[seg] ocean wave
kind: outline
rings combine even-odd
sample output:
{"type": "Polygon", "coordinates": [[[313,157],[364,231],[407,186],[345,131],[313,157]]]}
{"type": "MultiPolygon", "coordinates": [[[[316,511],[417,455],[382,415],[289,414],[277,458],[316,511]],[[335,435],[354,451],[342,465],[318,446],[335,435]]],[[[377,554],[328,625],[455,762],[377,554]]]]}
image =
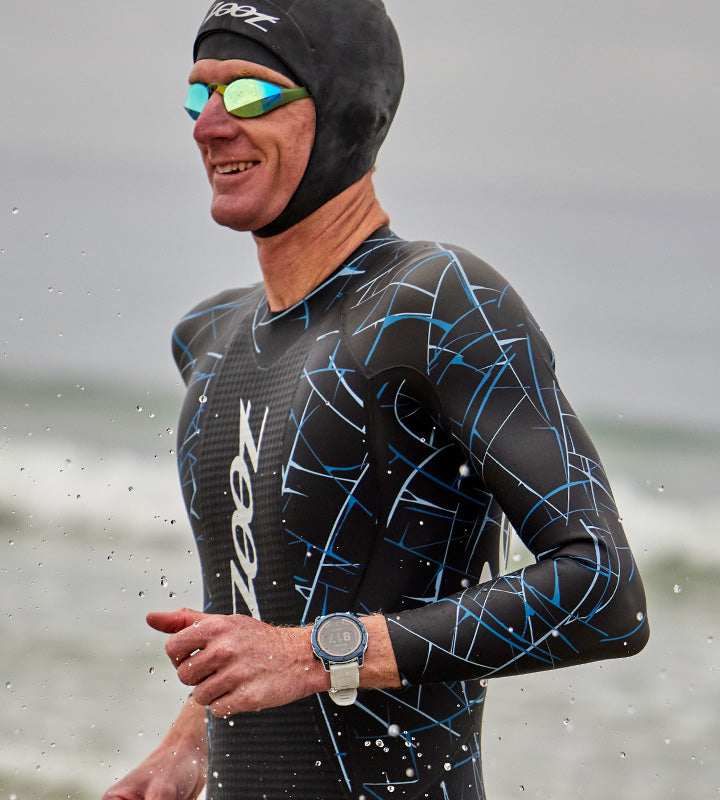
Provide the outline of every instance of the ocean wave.
{"type": "Polygon", "coordinates": [[[4,529],[20,531],[27,527],[89,529],[103,527],[110,523],[125,530],[129,536],[145,536],[160,525],[184,518],[185,514],[175,468],[174,457],[168,452],[162,457],[120,449],[96,449],[84,443],[59,440],[41,442],[7,443],[0,451],[0,479],[3,489],[0,505],[0,522],[4,529]]]}

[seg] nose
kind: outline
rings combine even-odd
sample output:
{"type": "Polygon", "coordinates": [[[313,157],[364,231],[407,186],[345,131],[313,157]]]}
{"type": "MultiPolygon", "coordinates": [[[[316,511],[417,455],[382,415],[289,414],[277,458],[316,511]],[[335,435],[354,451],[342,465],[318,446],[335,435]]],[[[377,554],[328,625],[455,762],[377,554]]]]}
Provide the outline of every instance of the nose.
{"type": "Polygon", "coordinates": [[[214,139],[221,138],[232,138],[237,132],[237,119],[227,112],[224,104],[222,94],[213,91],[195,123],[193,135],[198,144],[205,144],[214,139]]]}

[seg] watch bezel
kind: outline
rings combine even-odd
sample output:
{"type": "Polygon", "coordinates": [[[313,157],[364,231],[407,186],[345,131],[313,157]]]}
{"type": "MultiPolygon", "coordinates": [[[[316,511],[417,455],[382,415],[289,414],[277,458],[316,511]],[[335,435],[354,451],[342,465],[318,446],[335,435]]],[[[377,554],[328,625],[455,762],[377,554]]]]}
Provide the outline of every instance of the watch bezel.
{"type": "Polygon", "coordinates": [[[357,659],[359,666],[362,666],[363,657],[367,646],[368,637],[366,628],[357,616],[349,612],[337,612],[321,616],[316,618],[311,635],[311,639],[313,650],[316,656],[322,660],[327,670],[330,663],[346,663],[357,659]],[[337,617],[341,617],[350,621],[360,630],[361,638],[359,645],[348,654],[344,656],[337,656],[330,653],[322,648],[318,641],[317,634],[322,625],[329,620],[337,617]]]}

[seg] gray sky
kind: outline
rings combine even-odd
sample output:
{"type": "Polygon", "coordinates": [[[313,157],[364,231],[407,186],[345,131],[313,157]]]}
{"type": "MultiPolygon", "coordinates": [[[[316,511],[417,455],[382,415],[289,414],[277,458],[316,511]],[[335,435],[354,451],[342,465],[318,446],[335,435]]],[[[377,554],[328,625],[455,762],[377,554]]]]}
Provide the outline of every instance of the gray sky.
{"type": "MultiPolygon", "coordinates": [[[[717,146],[720,136],[719,48],[720,8],[713,0],[611,0],[602,4],[553,0],[429,2],[425,0],[390,0],[387,5],[404,41],[408,78],[405,99],[385,155],[398,169],[465,172],[469,159],[486,181],[604,190],[708,196],[718,193],[717,146]]],[[[19,3],[4,11],[0,39],[6,65],[2,80],[6,112],[0,134],[3,152],[26,155],[38,170],[47,155],[91,160],[106,165],[145,162],[175,168],[187,158],[190,144],[180,109],[193,35],[207,3],[190,0],[104,4],[69,0],[60,4],[19,3]]]]}
{"type": "MultiPolygon", "coordinates": [[[[718,379],[708,374],[720,336],[715,304],[720,200],[720,47],[720,6],[716,0],[611,0],[602,4],[547,0],[429,2],[425,0],[387,0],[405,50],[407,81],[401,110],[380,158],[376,184],[398,232],[409,238],[438,238],[469,247],[506,274],[525,297],[558,351],[566,388],[586,406],[607,409],[603,396],[618,397],[617,406],[641,412],[651,404],[659,416],[685,415],[683,393],[667,391],[668,374],[694,394],[688,416],[713,420],[718,379]]],[[[186,308],[217,289],[258,279],[251,239],[216,228],[207,217],[208,194],[182,105],[193,36],[208,3],[184,0],[103,4],[69,0],[61,4],[5,3],[0,39],[4,62],[0,83],[6,110],[0,128],[0,308],[3,318],[1,369],[76,370],[175,381],[168,353],[169,329],[186,308]]]]}

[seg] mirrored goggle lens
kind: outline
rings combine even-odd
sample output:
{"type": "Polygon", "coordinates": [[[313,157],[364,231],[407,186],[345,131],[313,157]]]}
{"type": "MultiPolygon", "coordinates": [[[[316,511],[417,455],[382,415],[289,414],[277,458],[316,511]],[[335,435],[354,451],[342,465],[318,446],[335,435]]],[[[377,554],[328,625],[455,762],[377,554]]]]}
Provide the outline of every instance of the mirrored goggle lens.
{"type": "Polygon", "coordinates": [[[209,98],[211,91],[217,90],[222,94],[227,111],[236,116],[244,118],[256,117],[295,100],[311,96],[305,88],[295,88],[289,89],[254,79],[245,78],[234,81],[228,85],[217,85],[191,84],[185,102],[185,108],[193,119],[197,119],[209,98]]]}
{"type": "Polygon", "coordinates": [[[208,88],[205,84],[196,83],[189,86],[184,106],[188,113],[193,119],[197,119],[202,111],[209,98],[210,93],[208,88]]]}

